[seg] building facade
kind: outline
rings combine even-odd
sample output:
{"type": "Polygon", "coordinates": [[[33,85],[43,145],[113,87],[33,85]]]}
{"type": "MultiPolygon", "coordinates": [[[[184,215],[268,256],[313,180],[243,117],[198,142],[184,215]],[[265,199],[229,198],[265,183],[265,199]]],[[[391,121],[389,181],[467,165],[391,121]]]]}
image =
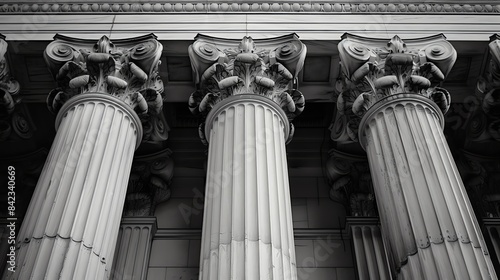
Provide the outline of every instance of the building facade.
{"type": "Polygon", "coordinates": [[[459,0],[410,3],[403,1],[283,2],[96,1],[28,1],[0,3],[1,167],[4,171],[0,210],[2,229],[0,252],[2,279],[314,279],[497,279],[500,263],[500,34],[500,5],[492,1],[459,0]]]}

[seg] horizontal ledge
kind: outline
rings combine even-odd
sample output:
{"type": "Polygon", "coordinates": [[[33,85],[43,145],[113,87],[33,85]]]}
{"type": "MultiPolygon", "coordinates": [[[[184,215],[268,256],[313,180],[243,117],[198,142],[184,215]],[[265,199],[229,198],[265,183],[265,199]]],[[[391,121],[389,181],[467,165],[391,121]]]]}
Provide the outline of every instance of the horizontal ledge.
{"type": "Polygon", "coordinates": [[[121,220],[121,225],[156,225],[157,217],[155,216],[147,216],[143,217],[137,216],[123,216],[121,220]]]}
{"type": "Polygon", "coordinates": [[[496,217],[497,218],[491,218],[483,217],[482,220],[483,225],[486,226],[500,226],[500,218],[496,217]]]}
{"type": "Polygon", "coordinates": [[[444,15],[428,14],[409,15],[399,14],[342,14],[335,16],[324,14],[292,13],[274,13],[272,17],[262,13],[238,13],[218,14],[210,13],[188,14],[172,14],[167,17],[159,14],[143,14],[139,13],[119,14],[83,14],[78,16],[67,14],[48,14],[38,18],[28,14],[13,15],[0,12],[0,30],[7,40],[47,40],[51,41],[56,33],[89,39],[97,39],[106,34],[110,39],[134,37],[154,32],[158,36],[158,40],[193,40],[198,33],[227,38],[240,39],[244,34],[256,38],[274,37],[292,32],[297,33],[301,40],[340,40],[344,32],[371,37],[390,38],[397,35],[404,39],[423,37],[443,33],[449,40],[489,42],[489,37],[500,30],[500,16],[496,14],[474,14],[468,15],[448,14],[444,15]]]}
{"type": "MultiPolygon", "coordinates": [[[[310,239],[326,237],[330,239],[340,240],[343,239],[350,239],[350,237],[345,230],[337,229],[294,229],[294,239],[310,239]]],[[[178,239],[187,240],[192,240],[201,239],[202,229],[158,229],[154,237],[155,240],[180,240],[178,239]]]]}

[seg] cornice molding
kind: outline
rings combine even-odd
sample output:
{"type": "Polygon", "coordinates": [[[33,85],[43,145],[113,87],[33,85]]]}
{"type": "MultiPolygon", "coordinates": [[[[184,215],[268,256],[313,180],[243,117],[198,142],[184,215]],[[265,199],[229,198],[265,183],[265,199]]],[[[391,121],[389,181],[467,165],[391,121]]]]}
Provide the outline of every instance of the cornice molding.
{"type": "Polygon", "coordinates": [[[206,13],[305,13],[347,13],[372,14],[377,13],[392,14],[500,14],[500,4],[470,3],[365,3],[331,2],[295,2],[291,3],[275,2],[268,3],[244,2],[218,2],[210,3],[184,2],[178,1],[166,1],[162,3],[153,2],[133,3],[120,2],[100,3],[25,3],[8,3],[0,5],[0,14],[56,14],[65,13],[69,14],[96,13],[112,14],[119,13],[206,13]]]}

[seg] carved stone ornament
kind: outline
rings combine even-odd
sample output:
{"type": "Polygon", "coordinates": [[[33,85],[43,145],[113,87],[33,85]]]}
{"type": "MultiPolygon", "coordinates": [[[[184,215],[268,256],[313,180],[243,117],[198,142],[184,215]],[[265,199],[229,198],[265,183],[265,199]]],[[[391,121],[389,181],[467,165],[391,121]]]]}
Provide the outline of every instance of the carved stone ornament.
{"type": "Polygon", "coordinates": [[[460,154],[459,160],[457,160],[457,165],[464,182],[469,198],[476,214],[482,217],[496,218],[500,217],[500,191],[498,187],[500,180],[500,159],[497,157],[480,155],[462,150],[460,154]]]}
{"type": "Polygon", "coordinates": [[[489,60],[483,76],[478,81],[476,91],[476,96],[478,97],[481,109],[474,117],[475,122],[470,125],[469,129],[476,133],[477,135],[474,140],[479,141],[491,139],[498,141],[500,141],[500,35],[496,34],[490,37],[490,42],[488,46],[489,52],[489,60]]]}
{"type": "Polygon", "coordinates": [[[47,46],[44,56],[49,69],[57,83],[58,87],[49,93],[47,100],[49,110],[56,113],[68,99],[76,95],[90,93],[97,93],[108,94],[117,98],[129,105],[140,117],[144,130],[143,141],[159,141],[166,140],[168,135],[168,127],[162,112],[163,100],[163,83],[158,72],[163,47],[156,39],[155,35],[151,34],[140,37],[110,41],[108,37],[104,36],[98,41],[78,39],[59,35],[54,36],[54,41],[47,46]]]}
{"type": "Polygon", "coordinates": [[[0,141],[4,141],[11,138],[13,131],[20,139],[28,139],[33,136],[34,126],[26,110],[21,106],[20,85],[11,75],[7,59],[7,52],[8,44],[5,40],[5,36],[0,34],[0,141]]]}
{"type": "Polygon", "coordinates": [[[331,186],[330,193],[330,198],[334,201],[343,204],[350,216],[361,216],[365,217],[372,216],[377,216],[375,201],[375,197],[373,191],[372,181],[367,159],[366,157],[349,154],[333,149],[329,151],[330,156],[326,163],[326,175],[331,186]]]}
{"type": "Polygon", "coordinates": [[[357,140],[359,122],[367,110],[378,101],[389,96],[404,93],[417,94],[432,99],[445,114],[451,104],[450,95],[445,89],[438,87],[439,83],[444,80],[454,64],[457,54],[452,45],[441,35],[418,39],[413,39],[404,41],[395,35],[388,43],[386,40],[366,38],[349,34],[344,34],[338,46],[342,73],[336,88],[340,93],[337,100],[337,111],[342,117],[337,118],[344,122],[343,127],[334,129],[340,133],[346,133],[353,140],[357,140]]]}
{"type": "MultiPolygon", "coordinates": [[[[301,92],[297,90],[297,76],[303,66],[306,53],[306,47],[295,34],[269,39],[254,40],[250,37],[245,37],[240,41],[208,37],[203,35],[198,35],[195,42],[189,48],[189,54],[197,88],[189,100],[189,107],[192,113],[202,115],[202,122],[199,130],[202,141],[206,144],[204,133],[204,120],[211,109],[219,102],[231,96],[241,94],[254,94],[267,97],[283,109],[290,121],[302,112],[305,104],[305,100],[301,92]]],[[[289,140],[293,134],[293,124],[291,126],[289,140]]]]}
{"type": "Polygon", "coordinates": [[[171,194],[170,185],[173,174],[174,164],[171,157],[172,151],[168,149],[153,154],[135,157],[133,163],[126,196],[123,216],[153,216],[157,205],[168,200],[171,194]]]}
{"type": "Polygon", "coordinates": [[[371,4],[366,1],[351,1],[329,2],[320,1],[316,2],[297,2],[293,3],[283,2],[227,2],[211,3],[170,0],[168,1],[154,2],[138,1],[134,3],[124,1],[120,2],[114,1],[95,3],[48,3],[42,4],[25,1],[7,3],[0,5],[0,14],[23,13],[35,13],[52,14],[69,13],[73,14],[100,13],[203,13],[211,12],[224,13],[246,13],[250,12],[267,13],[294,13],[298,12],[317,13],[358,13],[363,14],[378,13],[411,14],[419,13],[428,14],[498,14],[500,10],[500,5],[473,2],[467,3],[458,0],[450,3],[400,3],[392,3],[392,1],[377,1],[371,4]]]}

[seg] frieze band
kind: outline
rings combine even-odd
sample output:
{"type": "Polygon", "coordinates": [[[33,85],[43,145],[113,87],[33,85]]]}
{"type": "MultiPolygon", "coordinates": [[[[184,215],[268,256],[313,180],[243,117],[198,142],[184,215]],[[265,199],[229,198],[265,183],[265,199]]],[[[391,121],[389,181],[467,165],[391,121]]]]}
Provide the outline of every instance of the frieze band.
{"type": "Polygon", "coordinates": [[[496,14],[500,13],[500,5],[484,4],[468,4],[458,3],[454,4],[430,3],[415,4],[411,3],[338,3],[311,2],[301,3],[283,3],[279,2],[269,3],[252,3],[248,2],[238,3],[231,2],[206,4],[199,2],[198,3],[169,1],[165,3],[54,3],[39,4],[37,3],[14,3],[0,5],[0,14],[19,14],[42,13],[46,14],[65,13],[178,13],[190,12],[191,13],[204,13],[208,12],[225,13],[246,13],[250,12],[289,13],[301,12],[306,13],[396,13],[412,14],[416,13],[435,14],[496,14]]]}

